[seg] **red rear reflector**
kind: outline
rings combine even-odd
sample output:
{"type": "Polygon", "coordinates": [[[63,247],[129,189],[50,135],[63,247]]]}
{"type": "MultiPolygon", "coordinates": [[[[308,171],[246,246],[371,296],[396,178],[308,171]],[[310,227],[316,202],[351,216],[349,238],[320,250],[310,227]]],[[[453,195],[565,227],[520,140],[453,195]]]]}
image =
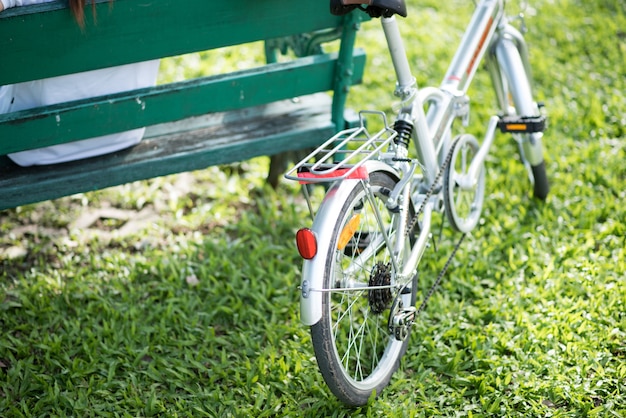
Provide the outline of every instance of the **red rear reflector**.
{"type": "Polygon", "coordinates": [[[300,254],[304,259],[309,260],[315,256],[317,252],[317,241],[314,232],[308,228],[303,228],[298,230],[296,234],[296,242],[298,250],[300,254]]]}
{"type": "MultiPolygon", "coordinates": [[[[332,178],[336,178],[344,176],[351,168],[346,168],[344,169],[338,169],[328,173],[321,174],[317,174],[309,172],[304,171],[297,174],[299,178],[304,180],[300,180],[300,184],[309,184],[310,182],[305,180],[308,178],[315,179],[332,178]]],[[[350,175],[345,178],[350,179],[359,179],[366,180],[369,176],[366,166],[362,166],[353,171],[350,175]]]]}

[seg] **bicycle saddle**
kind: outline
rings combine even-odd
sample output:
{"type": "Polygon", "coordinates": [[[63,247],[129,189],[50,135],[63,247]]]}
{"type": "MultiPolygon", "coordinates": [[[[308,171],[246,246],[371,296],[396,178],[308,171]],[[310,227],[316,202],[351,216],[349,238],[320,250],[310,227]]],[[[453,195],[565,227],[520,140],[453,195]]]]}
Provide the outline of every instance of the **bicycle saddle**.
{"type": "Polygon", "coordinates": [[[390,17],[397,14],[403,17],[407,17],[406,5],[405,0],[330,0],[330,10],[333,15],[343,15],[348,13],[358,7],[363,9],[372,17],[378,17],[382,16],[386,17],[390,17]]]}

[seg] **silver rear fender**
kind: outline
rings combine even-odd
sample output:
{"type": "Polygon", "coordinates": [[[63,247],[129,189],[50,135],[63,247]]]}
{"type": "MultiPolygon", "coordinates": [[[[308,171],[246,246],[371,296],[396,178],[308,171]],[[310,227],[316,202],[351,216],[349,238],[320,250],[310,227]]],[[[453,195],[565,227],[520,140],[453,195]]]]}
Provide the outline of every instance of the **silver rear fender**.
{"type": "MultiPolygon", "coordinates": [[[[301,316],[301,322],[309,327],[315,324],[322,318],[322,297],[324,286],[324,275],[328,268],[327,264],[333,262],[328,257],[333,236],[333,231],[342,209],[351,192],[360,184],[361,180],[355,179],[348,179],[334,184],[327,193],[318,211],[311,229],[316,234],[318,251],[312,259],[304,261],[302,269],[301,294],[300,302],[301,316]]],[[[378,161],[367,161],[365,164],[370,174],[376,171],[383,171],[388,173],[397,180],[398,174],[390,166],[378,161]]]]}

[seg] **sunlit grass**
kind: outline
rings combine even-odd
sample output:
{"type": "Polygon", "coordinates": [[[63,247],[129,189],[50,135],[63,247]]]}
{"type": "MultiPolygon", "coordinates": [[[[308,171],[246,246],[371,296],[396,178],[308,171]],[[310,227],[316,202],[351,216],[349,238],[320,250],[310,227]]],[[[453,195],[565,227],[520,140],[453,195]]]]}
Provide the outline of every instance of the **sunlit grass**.
{"type": "MultiPolygon", "coordinates": [[[[262,157],[245,163],[143,182],[3,212],[0,219],[0,415],[5,416],[423,416],[618,417],[626,415],[626,191],[626,72],[626,4],[621,0],[542,0],[525,9],[537,97],[544,102],[551,122],[545,137],[547,166],[553,190],[545,203],[535,201],[512,140],[500,134],[488,165],[487,196],[480,227],[466,239],[441,287],[414,329],[409,350],[389,388],[366,408],[348,410],[332,397],[318,372],[307,329],[298,322],[299,259],[293,245],[293,231],[310,222],[296,186],[284,182],[276,192],[263,184],[268,162],[262,157]],[[84,214],[110,208],[127,215],[106,217],[85,227],[76,226],[84,214]]],[[[420,85],[437,84],[472,8],[472,1],[410,2],[410,23],[402,26],[420,85]]],[[[369,51],[365,84],[354,89],[349,102],[353,108],[390,110],[394,82],[376,21],[364,23],[359,43],[369,51]]],[[[170,79],[254,65],[263,61],[261,46],[249,45],[246,49],[164,62],[162,77],[170,79]]],[[[470,93],[474,103],[471,128],[479,134],[493,105],[487,77],[481,76],[470,93]]],[[[433,247],[425,256],[420,277],[423,288],[430,284],[450,251],[450,236],[445,234],[436,253],[433,247]]]]}

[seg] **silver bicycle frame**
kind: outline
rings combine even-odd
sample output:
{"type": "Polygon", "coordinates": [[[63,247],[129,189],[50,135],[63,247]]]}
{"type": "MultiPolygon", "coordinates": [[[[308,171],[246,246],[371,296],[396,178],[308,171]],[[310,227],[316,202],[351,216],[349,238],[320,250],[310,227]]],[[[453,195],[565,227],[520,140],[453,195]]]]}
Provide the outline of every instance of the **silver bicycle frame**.
{"type": "Polygon", "coordinates": [[[441,84],[439,89],[431,88],[419,90],[411,73],[395,17],[381,19],[398,82],[395,94],[408,101],[397,118],[412,121],[414,128],[414,142],[420,163],[425,167],[424,174],[427,181],[432,182],[437,175],[439,156],[442,150],[442,138],[456,117],[462,116],[467,102],[466,93],[478,66],[489,47],[503,17],[504,9],[503,0],[483,0],[478,4],[461,42],[441,84]],[[435,105],[429,107],[428,115],[423,111],[426,103],[435,105]]]}
{"type": "MultiPolygon", "coordinates": [[[[403,106],[398,116],[399,120],[410,120],[414,126],[413,139],[419,160],[424,168],[423,173],[428,188],[437,176],[442,155],[448,151],[443,148],[443,138],[449,130],[453,120],[467,112],[467,102],[466,93],[478,66],[490,45],[504,12],[504,0],[483,0],[478,5],[439,89],[433,88],[419,90],[414,77],[411,72],[397,22],[395,17],[383,18],[382,24],[397,79],[395,94],[403,100],[403,106]],[[425,104],[429,104],[428,116],[424,109],[425,104]]],[[[413,275],[427,245],[430,232],[430,215],[435,208],[436,202],[426,202],[423,224],[424,224],[400,275],[402,281],[413,275]]],[[[490,122],[487,135],[481,149],[471,167],[467,179],[463,179],[468,188],[472,187],[492,143],[497,123],[497,117],[490,122]]],[[[406,164],[400,170],[404,174],[408,168],[406,164]]],[[[408,208],[407,201],[404,209],[408,208]]]]}

